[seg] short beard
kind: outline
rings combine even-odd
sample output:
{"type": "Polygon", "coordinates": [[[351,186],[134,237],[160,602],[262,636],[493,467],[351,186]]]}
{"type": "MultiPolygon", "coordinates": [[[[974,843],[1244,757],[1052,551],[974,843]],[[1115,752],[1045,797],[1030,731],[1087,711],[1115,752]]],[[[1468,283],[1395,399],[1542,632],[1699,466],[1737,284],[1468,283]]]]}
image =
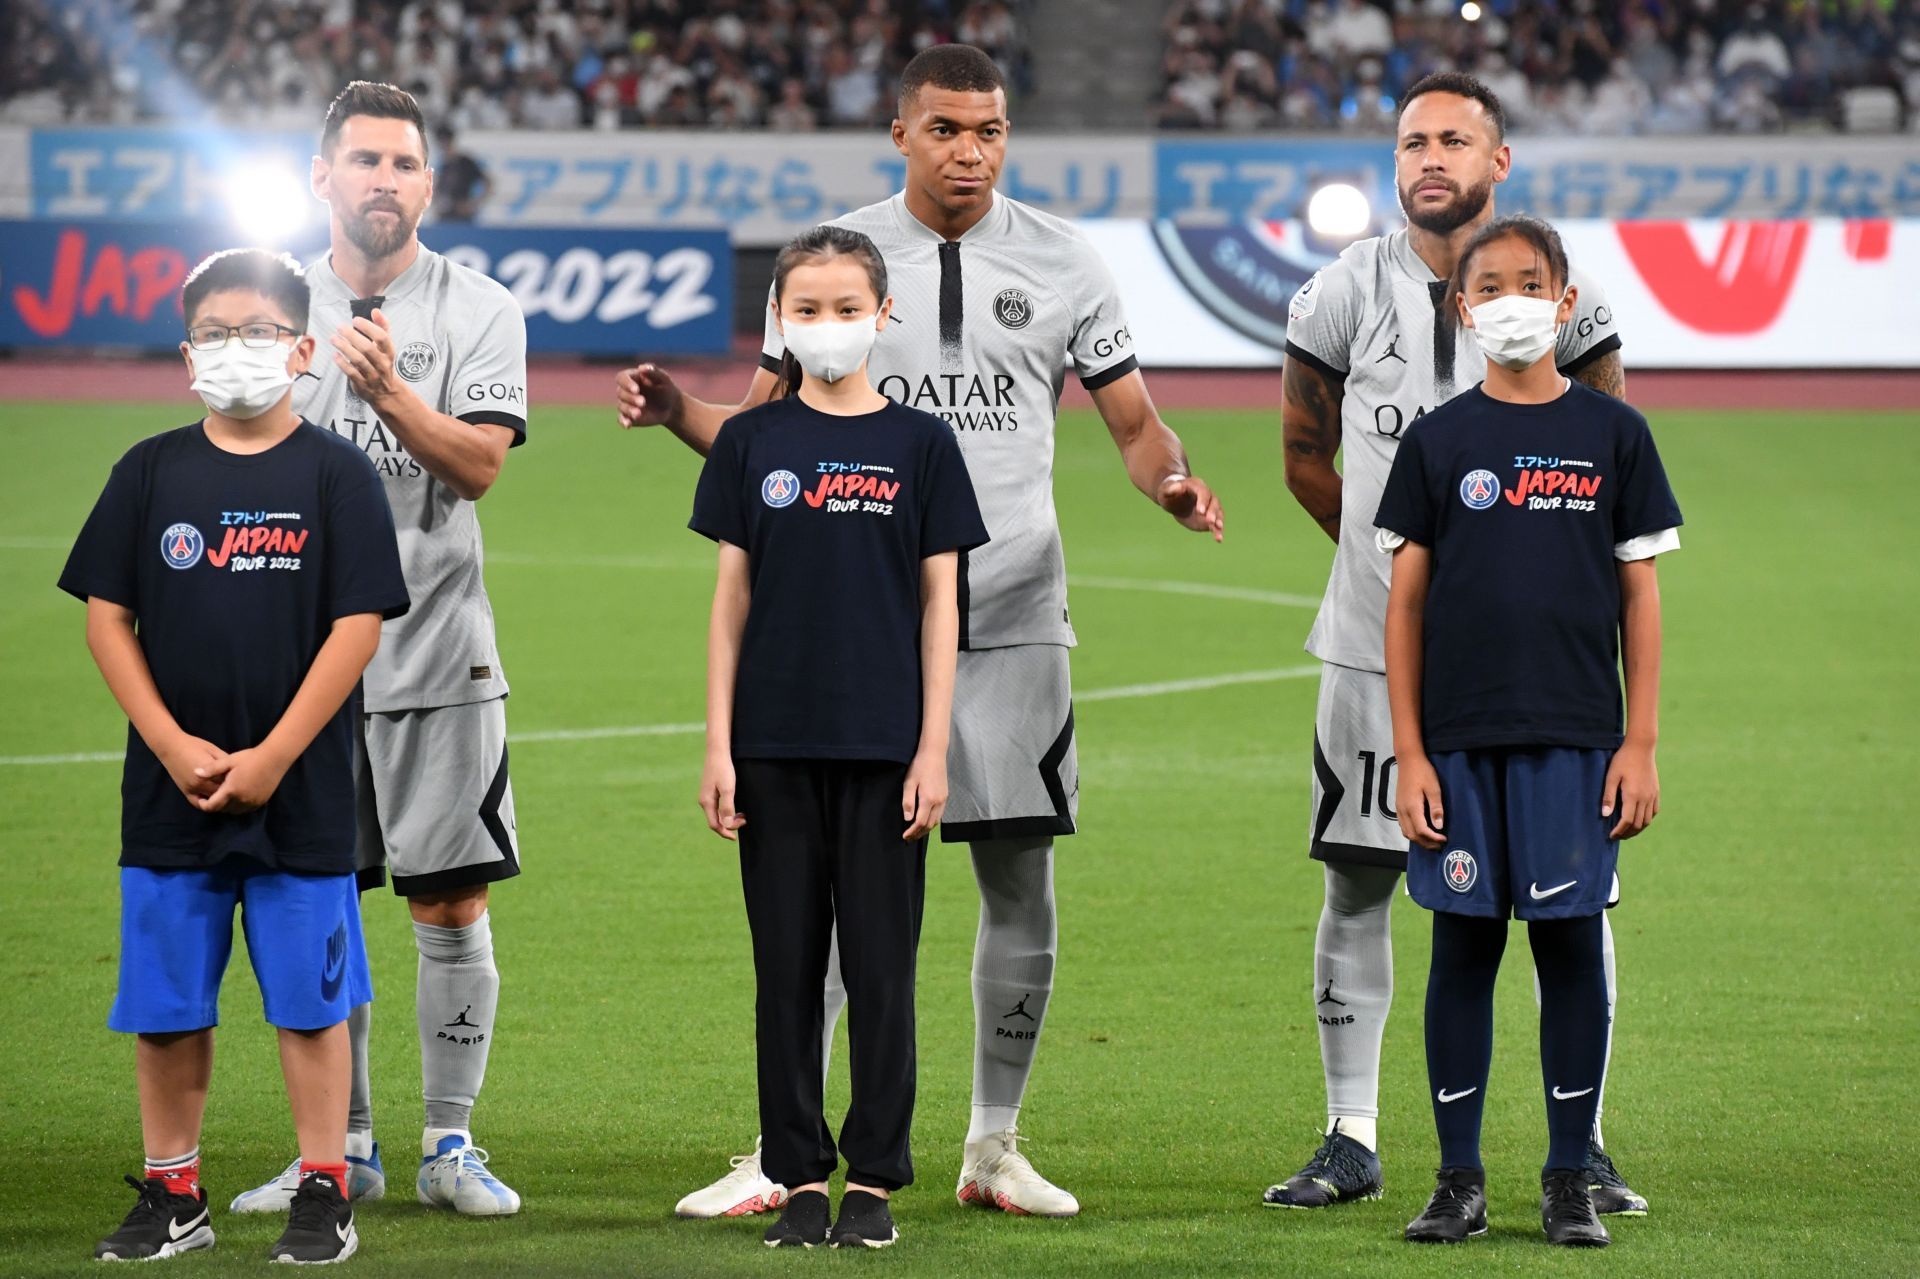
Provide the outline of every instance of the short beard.
{"type": "Polygon", "coordinates": [[[372,222],[370,213],[347,216],[343,221],[343,228],[349,241],[371,261],[383,260],[399,252],[413,236],[417,224],[408,222],[403,213],[396,219],[390,231],[372,222]]]}
{"type": "Polygon", "coordinates": [[[1484,211],[1490,200],[1494,183],[1490,174],[1479,183],[1463,191],[1453,200],[1438,210],[1416,212],[1410,201],[1410,191],[1399,192],[1403,210],[1410,224],[1430,233],[1442,235],[1449,234],[1470,223],[1484,211]]]}

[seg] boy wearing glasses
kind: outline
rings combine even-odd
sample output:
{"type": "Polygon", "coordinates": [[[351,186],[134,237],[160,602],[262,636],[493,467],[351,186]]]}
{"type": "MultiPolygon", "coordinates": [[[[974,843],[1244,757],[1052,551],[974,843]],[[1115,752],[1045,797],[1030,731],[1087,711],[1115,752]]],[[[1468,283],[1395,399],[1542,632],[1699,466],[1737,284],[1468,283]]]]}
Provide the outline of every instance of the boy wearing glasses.
{"type": "Polygon", "coordinates": [[[358,1247],[345,1192],[349,1009],[372,998],[355,894],[351,695],[379,642],[381,621],[408,610],[393,521],[374,466],[351,443],[302,420],[291,409],[291,386],[313,358],[307,281],[292,259],[253,249],[214,254],[189,276],[182,291],[188,338],[180,349],[208,413],[201,421],[140,441],[115,466],[70,555],[58,585],[87,603],[87,645],[130,724],[122,784],[120,972],[110,1027],[134,1034],[146,1169],[125,1222],[95,1248],[100,1260],[158,1259],[213,1245],[206,1192],[199,1183],[199,1139],[211,1068],[219,989],[239,906],[267,1020],[278,1028],[281,1060],[301,1155],[301,1179],[272,1261],[342,1262],[358,1247]]]}

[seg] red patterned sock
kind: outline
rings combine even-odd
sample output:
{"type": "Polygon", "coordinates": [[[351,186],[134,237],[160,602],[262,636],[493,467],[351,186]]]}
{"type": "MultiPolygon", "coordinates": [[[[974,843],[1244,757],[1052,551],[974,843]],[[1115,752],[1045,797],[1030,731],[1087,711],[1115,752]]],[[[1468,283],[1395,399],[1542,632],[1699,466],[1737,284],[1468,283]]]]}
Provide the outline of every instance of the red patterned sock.
{"type": "Polygon", "coordinates": [[[197,1147],[185,1155],[174,1158],[146,1160],[145,1174],[148,1179],[162,1180],[167,1193],[172,1195],[195,1196],[199,1189],[199,1152],[197,1147]]]}

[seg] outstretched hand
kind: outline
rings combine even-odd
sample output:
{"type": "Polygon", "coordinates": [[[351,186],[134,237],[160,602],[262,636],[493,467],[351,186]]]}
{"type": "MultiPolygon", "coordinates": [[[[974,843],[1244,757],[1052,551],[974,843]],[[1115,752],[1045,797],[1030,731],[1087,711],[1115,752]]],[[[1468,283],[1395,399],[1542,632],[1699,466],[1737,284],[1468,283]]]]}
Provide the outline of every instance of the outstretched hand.
{"type": "Polygon", "coordinates": [[[1161,483],[1155,500],[1185,527],[1192,530],[1212,533],[1217,544],[1223,541],[1224,529],[1223,510],[1219,501],[1205,481],[1192,476],[1172,476],[1161,483]]]}
{"type": "Polygon", "coordinates": [[[618,419],[622,429],[667,424],[682,409],[683,393],[674,380],[665,370],[652,363],[642,363],[634,367],[621,370],[616,379],[618,419]]]}

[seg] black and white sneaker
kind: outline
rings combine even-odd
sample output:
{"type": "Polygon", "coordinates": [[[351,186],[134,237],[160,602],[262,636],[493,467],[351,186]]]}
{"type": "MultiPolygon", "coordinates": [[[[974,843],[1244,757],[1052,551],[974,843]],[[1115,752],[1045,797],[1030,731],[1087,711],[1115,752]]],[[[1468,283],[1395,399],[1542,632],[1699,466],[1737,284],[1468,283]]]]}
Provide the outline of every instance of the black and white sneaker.
{"type": "Polygon", "coordinates": [[[881,1248],[889,1246],[899,1238],[898,1231],[891,1216],[888,1199],[865,1191],[848,1191],[843,1195],[838,1215],[828,1237],[833,1248],[854,1247],[881,1248]]]}
{"type": "Polygon", "coordinates": [[[1587,1185],[1588,1176],[1586,1169],[1547,1169],[1542,1174],[1542,1223],[1549,1244],[1580,1247],[1606,1247],[1611,1237],[1595,1212],[1591,1193],[1587,1185]]]}
{"type": "Polygon", "coordinates": [[[830,1206],[826,1195],[817,1191],[804,1191],[791,1195],[778,1220],[763,1234],[763,1242],[769,1247],[814,1247],[827,1241],[830,1206]]]}
{"type": "Polygon", "coordinates": [[[1616,1168],[1608,1153],[1597,1143],[1589,1140],[1586,1168],[1589,1189],[1596,1214],[1640,1217],[1648,1214],[1648,1201],[1629,1186],[1616,1168]]]}
{"type": "Polygon", "coordinates": [[[140,1196],[117,1230],[96,1245],[95,1258],[106,1261],[162,1259],[197,1249],[214,1247],[215,1237],[210,1225],[207,1196],[203,1188],[193,1196],[169,1194],[163,1182],[156,1178],[141,1179],[128,1175],[124,1179],[140,1196]]]}
{"type": "Polygon", "coordinates": [[[1337,1122],[1307,1165],[1284,1183],[1270,1187],[1263,1196],[1263,1206],[1274,1208],[1313,1209],[1357,1199],[1379,1199],[1384,1191],[1378,1156],[1362,1144],[1340,1133],[1337,1122]]]}
{"type": "Polygon", "coordinates": [[[1485,1179],[1484,1170],[1471,1168],[1442,1168],[1437,1171],[1436,1189],[1423,1213],[1406,1227],[1405,1237],[1408,1241],[1419,1243],[1458,1243],[1487,1233],[1485,1179]]]}
{"type": "Polygon", "coordinates": [[[331,1264],[345,1261],[356,1252],[358,1241],[352,1211],[341,1187],[331,1175],[315,1172],[304,1176],[295,1192],[289,1210],[288,1226],[269,1253],[269,1260],[276,1263],[307,1264],[331,1264]]]}

